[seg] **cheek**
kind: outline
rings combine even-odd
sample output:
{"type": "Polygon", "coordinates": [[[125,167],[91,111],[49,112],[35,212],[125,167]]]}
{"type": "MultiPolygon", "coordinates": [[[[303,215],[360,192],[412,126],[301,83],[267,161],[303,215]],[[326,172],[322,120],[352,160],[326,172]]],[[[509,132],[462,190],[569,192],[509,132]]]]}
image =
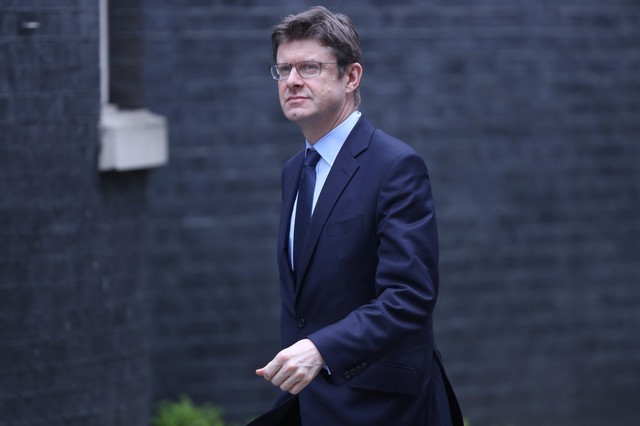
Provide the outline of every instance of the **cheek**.
{"type": "Polygon", "coordinates": [[[335,87],[331,86],[323,86],[316,92],[319,100],[324,104],[332,104],[339,101],[341,95],[339,91],[335,87]]]}

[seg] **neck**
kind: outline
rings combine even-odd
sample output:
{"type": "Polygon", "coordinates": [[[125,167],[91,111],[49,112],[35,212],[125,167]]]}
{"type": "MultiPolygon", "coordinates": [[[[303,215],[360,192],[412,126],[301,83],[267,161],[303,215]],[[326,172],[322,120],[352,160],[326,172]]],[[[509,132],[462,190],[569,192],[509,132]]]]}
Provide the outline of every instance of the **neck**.
{"type": "Polygon", "coordinates": [[[317,117],[309,122],[302,122],[298,123],[301,129],[303,134],[309,143],[309,144],[314,145],[319,140],[338,126],[352,114],[357,108],[352,105],[350,107],[346,107],[341,110],[339,114],[325,120],[318,120],[317,117]]]}

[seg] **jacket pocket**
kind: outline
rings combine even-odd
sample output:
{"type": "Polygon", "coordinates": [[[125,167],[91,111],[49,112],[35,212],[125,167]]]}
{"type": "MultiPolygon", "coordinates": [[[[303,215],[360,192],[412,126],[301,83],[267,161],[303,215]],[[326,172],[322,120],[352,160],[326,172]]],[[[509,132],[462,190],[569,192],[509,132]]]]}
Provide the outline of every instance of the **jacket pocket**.
{"type": "Polygon", "coordinates": [[[415,395],[419,389],[419,380],[418,375],[415,369],[409,366],[388,364],[372,364],[365,370],[349,381],[349,385],[354,388],[368,390],[394,393],[410,395],[415,395]]]}
{"type": "Polygon", "coordinates": [[[364,216],[361,215],[345,220],[339,222],[331,223],[327,223],[326,234],[328,237],[340,235],[346,233],[362,228],[364,223],[363,217],[364,216]]]}

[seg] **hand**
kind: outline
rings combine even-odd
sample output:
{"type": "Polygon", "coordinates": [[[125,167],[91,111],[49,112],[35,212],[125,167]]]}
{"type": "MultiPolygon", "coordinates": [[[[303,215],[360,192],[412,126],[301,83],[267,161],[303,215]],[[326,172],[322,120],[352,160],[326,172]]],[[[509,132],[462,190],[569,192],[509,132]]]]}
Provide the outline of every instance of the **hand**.
{"type": "Polygon", "coordinates": [[[279,352],[272,361],[262,368],[256,370],[256,374],[271,382],[274,386],[278,386],[282,390],[295,395],[301,391],[317,376],[324,364],[324,360],[314,344],[308,339],[303,339],[288,347],[279,352]]]}

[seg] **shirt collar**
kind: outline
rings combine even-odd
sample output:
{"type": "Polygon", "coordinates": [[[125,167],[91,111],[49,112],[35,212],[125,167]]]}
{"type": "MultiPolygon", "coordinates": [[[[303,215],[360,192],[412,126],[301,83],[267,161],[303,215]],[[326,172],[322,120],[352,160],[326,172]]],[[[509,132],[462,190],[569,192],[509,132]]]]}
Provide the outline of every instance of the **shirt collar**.
{"type": "Polygon", "coordinates": [[[306,143],[306,147],[315,149],[328,164],[332,167],[335,160],[342,146],[357,123],[361,115],[360,111],[354,111],[349,117],[327,134],[320,139],[312,147],[307,140],[306,143]]]}

